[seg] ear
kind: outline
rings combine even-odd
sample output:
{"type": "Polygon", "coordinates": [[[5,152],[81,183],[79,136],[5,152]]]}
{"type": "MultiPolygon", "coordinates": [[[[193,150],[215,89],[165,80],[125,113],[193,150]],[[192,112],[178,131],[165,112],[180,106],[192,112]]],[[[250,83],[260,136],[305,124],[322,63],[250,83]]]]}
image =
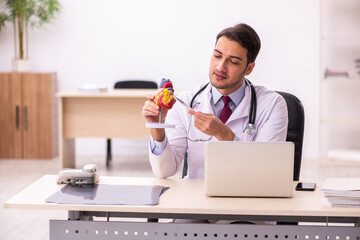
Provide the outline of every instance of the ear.
{"type": "Polygon", "coordinates": [[[250,62],[252,63],[249,63],[245,72],[245,76],[246,75],[252,74],[251,73],[253,70],[255,66],[255,62],[250,62]]]}

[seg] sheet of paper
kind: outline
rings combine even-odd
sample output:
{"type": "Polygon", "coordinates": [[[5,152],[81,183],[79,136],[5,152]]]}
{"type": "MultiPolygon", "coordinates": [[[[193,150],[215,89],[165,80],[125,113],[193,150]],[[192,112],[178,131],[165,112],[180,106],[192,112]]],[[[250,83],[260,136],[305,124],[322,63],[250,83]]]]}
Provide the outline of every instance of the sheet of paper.
{"type": "Polygon", "coordinates": [[[164,186],[154,185],[110,185],[106,184],[84,185],[70,185],[68,184],[48,198],[47,198],[45,202],[61,204],[74,204],[97,205],[158,205],[160,196],[164,190],[164,186]]]}
{"type": "Polygon", "coordinates": [[[360,178],[328,178],[324,183],[322,186],[322,190],[360,190],[360,178]]]}

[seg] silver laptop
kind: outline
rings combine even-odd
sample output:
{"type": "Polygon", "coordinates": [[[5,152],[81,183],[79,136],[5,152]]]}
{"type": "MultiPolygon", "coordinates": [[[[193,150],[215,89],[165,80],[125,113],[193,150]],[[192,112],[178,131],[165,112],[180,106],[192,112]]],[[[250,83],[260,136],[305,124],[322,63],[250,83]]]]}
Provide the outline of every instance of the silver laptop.
{"type": "Polygon", "coordinates": [[[291,197],[293,189],[294,142],[244,142],[234,141],[232,142],[206,142],[205,149],[205,192],[207,196],[262,197],[291,197]]]}

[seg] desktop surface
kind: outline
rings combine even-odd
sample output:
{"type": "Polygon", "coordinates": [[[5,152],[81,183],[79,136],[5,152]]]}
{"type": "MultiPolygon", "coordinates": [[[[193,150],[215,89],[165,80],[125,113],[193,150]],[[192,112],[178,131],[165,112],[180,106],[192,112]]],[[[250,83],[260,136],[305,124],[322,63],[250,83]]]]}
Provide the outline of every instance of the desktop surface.
{"type": "Polygon", "coordinates": [[[147,214],[146,213],[168,214],[171,215],[177,214],[202,215],[241,215],[284,216],[355,217],[360,216],[360,208],[333,208],[324,206],[321,200],[320,187],[313,192],[295,191],[296,182],[294,182],[294,190],[292,198],[246,198],[240,197],[236,198],[226,197],[209,197],[205,195],[204,188],[204,181],[199,179],[169,179],[147,178],[109,177],[104,176],[100,177],[100,184],[149,185],[162,185],[169,188],[166,192],[161,195],[159,205],[153,206],[104,205],[90,205],[60,204],[46,203],[45,199],[60,189],[64,186],[56,184],[57,175],[46,175],[41,178],[5,202],[4,207],[9,208],[36,209],[67,210],[70,211],[98,211],[147,214]]]}

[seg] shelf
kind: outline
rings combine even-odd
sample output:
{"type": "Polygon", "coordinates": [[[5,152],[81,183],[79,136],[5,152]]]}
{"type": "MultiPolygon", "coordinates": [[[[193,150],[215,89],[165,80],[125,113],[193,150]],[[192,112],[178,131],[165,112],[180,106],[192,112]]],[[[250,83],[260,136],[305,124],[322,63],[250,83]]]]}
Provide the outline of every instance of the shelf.
{"type": "Polygon", "coordinates": [[[360,124],[360,118],[323,118],[325,119],[321,119],[320,122],[322,124],[327,124],[325,123],[332,124],[342,124],[340,123],[347,124],[360,124]]]}
{"type": "Polygon", "coordinates": [[[357,61],[360,57],[360,28],[358,27],[360,23],[360,4],[359,0],[348,0],[344,1],[334,0],[320,0],[320,21],[319,48],[320,52],[319,105],[319,159],[326,159],[328,163],[333,163],[360,164],[360,87],[360,65],[357,61]],[[325,75],[326,69],[339,73],[344,72],[343,76],[333,76],[325,75]]]}
{"type": "Polygon", "coordinates": [[[360,34],[358,35],[340,35],[342,36],[338,35],[337,36],[335,35],[325,35],[321,36],[321,39],[319,40],[326,41],[355,41],[359,39],[360,39],[360,34]]]}
{"type": "Polygon", "coordinates": [[[360,148],[359,150],[341,149],[334,149],[328,151],[327,156],[330,162],[331,161],[342,161],[351,162],[355,162],[360,164],[360,148]]]}
{"type": "Polygon", "coordinates": [[[341,167],[346,166],[356,166],[360,165],[360,162],[353,161],[349,161],[339,160],[329,159],[326,155],[326,158],[321,158],[319,159],[319,163],[324,166],[337,166],[341,167]]]}
{"type": "Polygon", "coordinates": [[[322,77],[321,79],[322,81],[320,82],[341,82],[345,81],[350,83],[351,82],[360,83],[360,77],[356,78],[358,77],[337,77],[333,76],[335,77],[326,77],[328,78],[322,77]]]}

